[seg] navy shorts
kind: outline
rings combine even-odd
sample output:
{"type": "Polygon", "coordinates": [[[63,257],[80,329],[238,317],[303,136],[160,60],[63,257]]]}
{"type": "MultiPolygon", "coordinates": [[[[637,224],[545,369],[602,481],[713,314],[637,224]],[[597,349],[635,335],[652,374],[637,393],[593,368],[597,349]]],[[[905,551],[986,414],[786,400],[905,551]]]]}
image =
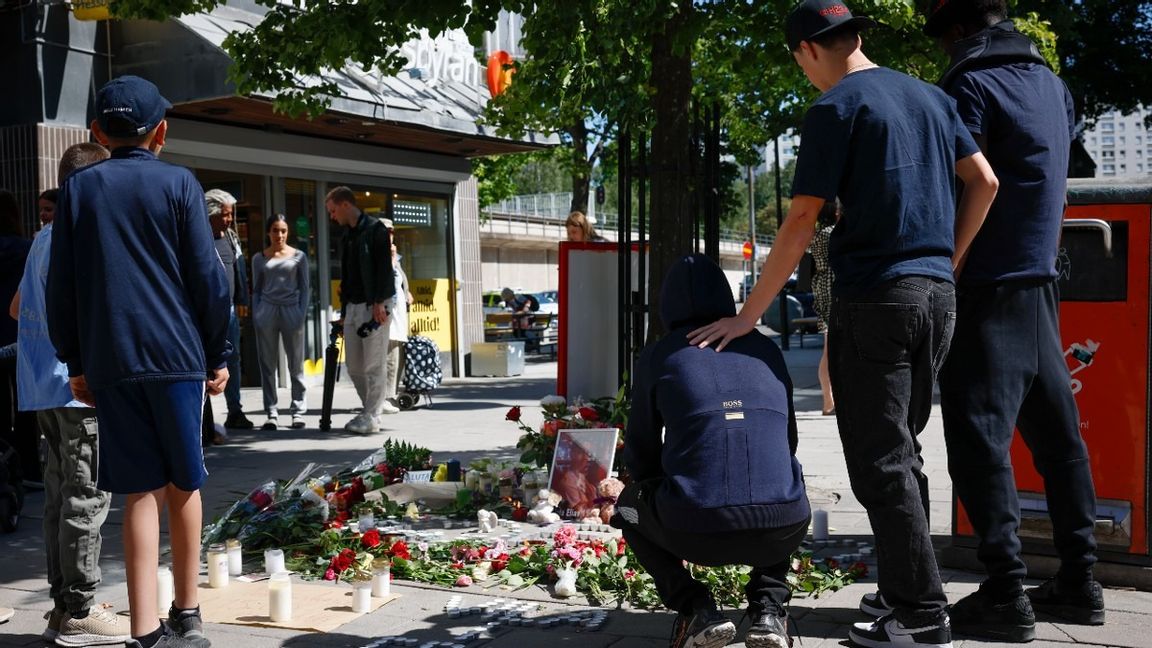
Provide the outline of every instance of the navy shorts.
{"type": "Polygon", "coordinates": [[[153,491],[170,483],[184,491],[198,491],[207,477],[201,445],[201,433],[205,388],[204,381],[154,381],[126,383],[94,390],[100,431],[99,435],[98,488],[116,494],[132,494],[153,491]]]}

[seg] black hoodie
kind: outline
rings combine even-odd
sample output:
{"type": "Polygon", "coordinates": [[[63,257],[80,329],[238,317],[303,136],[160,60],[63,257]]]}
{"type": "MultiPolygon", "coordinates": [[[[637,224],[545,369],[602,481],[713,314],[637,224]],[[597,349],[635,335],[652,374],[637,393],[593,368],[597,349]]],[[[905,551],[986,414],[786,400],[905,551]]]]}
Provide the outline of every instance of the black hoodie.
{"type": "Polygon", "coordinates": [[[690,330],[736,313],[731,290],[721,269],[709,257],[694,255],[682,258],[669,272],[662,287],[661,314],[669,334],[644,349],[635,369],[632,407],[625,441],[624,458],[635,481],[663,478],[654,498],[664,527],[691,532],[780,528],[805,521],[810,513],[801,467],[794,455],[797,441],[790,380],[780,349],[769,339],[756,331],[730,342],[723,352],[690,346],[686,338],[690,330]]]}

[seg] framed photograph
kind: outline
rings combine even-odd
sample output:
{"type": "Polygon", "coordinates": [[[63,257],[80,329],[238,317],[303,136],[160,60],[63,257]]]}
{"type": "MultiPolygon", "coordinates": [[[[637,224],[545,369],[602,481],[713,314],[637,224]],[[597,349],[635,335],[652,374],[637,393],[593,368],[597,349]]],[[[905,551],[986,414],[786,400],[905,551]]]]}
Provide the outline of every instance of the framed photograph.
{"type": "Polygon", "coordinates": [[[562,517],[578,519],[590,516],[592,509],[598,508],[596,501],[598,496],[597,488],[600,482],[609,476],[615,454],[618,431],[614,428],[598,428],[594,429],[565,429],[559,431],[553,460],[549,488],[563,498],[560,510],[562,517]]]}

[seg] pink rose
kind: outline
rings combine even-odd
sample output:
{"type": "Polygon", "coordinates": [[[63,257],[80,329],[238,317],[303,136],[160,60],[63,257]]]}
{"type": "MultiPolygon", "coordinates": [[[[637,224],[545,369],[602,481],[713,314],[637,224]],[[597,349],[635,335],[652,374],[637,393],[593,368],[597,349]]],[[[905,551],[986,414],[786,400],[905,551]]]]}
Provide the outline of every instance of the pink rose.
{"type": "Polygon", "coordinates": [[[460,587],[468,587],[472,585],[473,581],[471,577],[467,575],[460,575],[455,582],[455,586],[460,587]]]}

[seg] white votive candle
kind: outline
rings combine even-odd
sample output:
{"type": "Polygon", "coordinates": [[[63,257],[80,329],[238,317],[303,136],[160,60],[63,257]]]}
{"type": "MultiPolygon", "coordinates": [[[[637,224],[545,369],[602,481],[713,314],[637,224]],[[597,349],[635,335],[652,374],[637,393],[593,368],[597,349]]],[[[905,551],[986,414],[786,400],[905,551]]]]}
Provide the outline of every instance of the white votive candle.
{"type": "Polygon", "coordinates": [[[372,588],[370,582],[360,581],[353,584],[353,603],[352,608],[355,613],[368,613],[371,609],[371,600],[372,588]]]}
{"type": "Polygon", "coordinates": [[[228,568],[227,551],[223,545],[214,545],[208,549],[207,560],[207,567],[209,586],[212,588],[223,588],[228,586],[228,568]]]}
{"type": "Polygon", "coordinates": [[[360,531],[366,533],[366,532],[375,528],[375,521],[374,514],[371,510],[366,512],[361,513],[358,520],[358,524],[360,531]]]}
{"type": "Polygon", "coordinates": [[[174,599],[174,586],[173,575],[170,569],[167,565],[160,565],[157,571],[157,609],[160,616],[165,617],[167,616],[174,599]]]}
{"type": "Polygon", "coordinates": [[[229,539],[226,544],[228,568],[228,572],[230,576],[238,576],[242,574],[242,547],[240,541],[236,539],[229,539]]]}
{"type": "Polygon", "coordinates": [[[292,593],[290,575],[285,572],[279,572],[271,575],[269,582],[269,616],[272,622],[285,622],[292,620],[292,593]]]}
{"type": "Polygon", "coordinates": [[[371,596],[378,598],[383,598],[390,595],[390,569],[387,565],[382,568],[380,568],[374,573],[371,585],[371,596]]]}
{"type": "Polygon", "coordinates": [[[827,540],[829,531],[828,522],[828,514],[826,510],[818,509],[813,512],[813,519],[812,523],[814,540],[827,540]]]}
{"type": "Polygon", "coordinates": [[[264,551],[264,557],[265,573],[270,575],[286,571],[285,566],[285,558],[282,550],[278,549],[269,549],[264,551]]]}

